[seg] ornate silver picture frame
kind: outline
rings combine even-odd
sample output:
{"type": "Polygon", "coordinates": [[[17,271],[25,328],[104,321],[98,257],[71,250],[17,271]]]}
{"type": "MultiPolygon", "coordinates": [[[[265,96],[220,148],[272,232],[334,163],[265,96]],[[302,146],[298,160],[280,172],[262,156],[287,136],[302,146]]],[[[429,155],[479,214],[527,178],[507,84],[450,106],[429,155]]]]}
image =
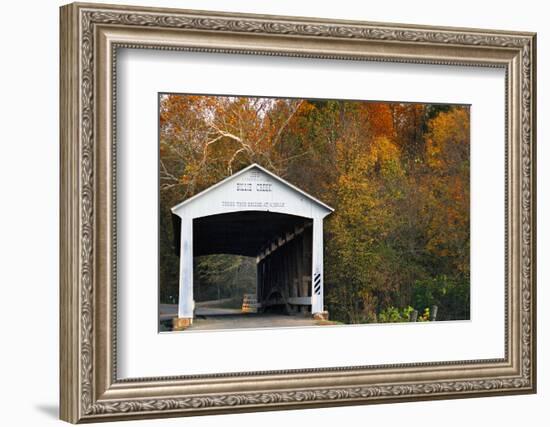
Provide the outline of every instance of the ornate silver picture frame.
{"type": "Polygon", "coordinates": [[[61,7],[60,116],[61,158],[60,251],[60,418],[71,423],[285,409],[529,393],[536,392],[536,188],[535,151],[536,35],[530,33],[329,20],[76,3],[61,7]],[[505,127],[502,145],[505,155],[505,185],[504,274],[504,358],[394,364],[390,363],[243,372],[130,378],[118,377],[117,346],[121,341],[117,325],[117,187],[116,182],[117,152],[117,58],[121,49],[142,49],[220,54],[312,58],[322,61],[339,60],[500,68],[504,71],[505,127]]]}

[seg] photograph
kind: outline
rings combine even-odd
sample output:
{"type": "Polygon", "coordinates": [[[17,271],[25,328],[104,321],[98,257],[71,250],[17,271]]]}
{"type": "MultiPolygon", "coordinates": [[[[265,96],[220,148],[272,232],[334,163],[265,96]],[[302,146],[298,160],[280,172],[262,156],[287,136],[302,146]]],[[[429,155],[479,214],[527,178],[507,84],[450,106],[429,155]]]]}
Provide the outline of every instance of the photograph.
{"type": "Polygon", "coordinates": [[[158,175],[159,194],[159,332],[257,328],[308,327],[408,322],[457,321],[470,320],[470,105],[393,101],[270,97],[175,93],[158,93],[159,148],[158,175]]]}

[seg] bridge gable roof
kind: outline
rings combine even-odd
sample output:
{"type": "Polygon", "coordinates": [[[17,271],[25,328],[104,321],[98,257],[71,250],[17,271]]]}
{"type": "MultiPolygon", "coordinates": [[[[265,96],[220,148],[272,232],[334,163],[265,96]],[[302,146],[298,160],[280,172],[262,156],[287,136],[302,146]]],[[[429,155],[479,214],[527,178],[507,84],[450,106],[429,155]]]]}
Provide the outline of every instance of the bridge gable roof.
{"type": "MultiPolygon", "coordinates": [[[[254,163],[222,180],[199,193],[187,199],[172,207],[172,212],[179,216],[193,205],[202,202],[203,205],[207,205],[209,196],[218,199],[221,190],[222,194],[227,186],[228,193],[235,190],[234,183],[247,177],[250,178],[256,176],[251,174],[252,171],[257,171],[258,180],[264,180],[268,178],[280,188],[285,189],[285,197],[290,198],[298,199],[303,203],[304,199],[318,210],[322,211],[324,216],[334,211],[334,209],[296,186],[292,184],[265,168],[255,163],[254,163]]],[[[276,207],[275,209],[258,209],[261,210],[277,211],[276,207]]],[[[282,209],[291,213],[293,209],[282,209]]],[[[256,210],[249,207],[242,210],[256,210]]],[[[239,209],[228,209],[228,211],[235,211],[239,209]]],[[[212,214],[220,213],[219,209],[212,214]]],[[[247,188],[257,190],[251,186],[247,188]]]]}

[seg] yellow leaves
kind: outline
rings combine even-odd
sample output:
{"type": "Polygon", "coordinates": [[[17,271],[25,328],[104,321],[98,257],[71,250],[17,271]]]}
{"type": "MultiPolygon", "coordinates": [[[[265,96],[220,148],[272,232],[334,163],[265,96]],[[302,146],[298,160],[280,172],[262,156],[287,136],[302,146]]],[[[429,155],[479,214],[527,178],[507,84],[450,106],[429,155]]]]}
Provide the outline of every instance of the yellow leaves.
{"type": "Polygon", "coordinates": [[[400,153],[398,147],[389,138],[385,137],[379,137],[374,139],[371,151],[371,157],[373,161],[378,163],[382,165],[398,161],[400,160],[400,153]]]}
{"type": "Polygon", "coordinates": [[[316,107],[311,103],[307,101],[305,101],[301,103],[296,113],[300,115],[306,115],[316,110],[316,107]]]}
{"type": "Polygon", "coordinates": [[[433,176],[428,178],[426,184],[428,189],[427,210],[430,214],[427,249],[435,255],[453,260],[459,271],[468,272],[469,226],[469,141],[469,112],[467,107],[456,107],[446,112],[439,113],[429,124],[429,131],[426,143],[427,162],[433,172],[433,176]]]}
{"type": "Polygon", "coordinates": [[[439,114],[429,122],[429,131],[426,140],[426,149],[428,164],[433,168],[441,170],[445,170],[450,167],[455,167],[465,161],[469,161],[469,146],[470,138],[469,111],[467,107],[455,107],[448,112],[444,112],[439,114]]]}

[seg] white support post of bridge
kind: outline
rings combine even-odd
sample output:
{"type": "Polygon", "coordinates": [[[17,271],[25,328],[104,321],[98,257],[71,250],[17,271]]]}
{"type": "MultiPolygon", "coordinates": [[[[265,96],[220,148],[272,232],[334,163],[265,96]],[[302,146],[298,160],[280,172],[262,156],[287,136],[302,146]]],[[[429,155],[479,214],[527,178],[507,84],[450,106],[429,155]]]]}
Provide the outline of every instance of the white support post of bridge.
{"type": "Polygon", "coordinates": [[[311,294],[312,314],[315,318],[316,315],[323,315],[324,311],[324,306],[323,301],[324,295],[323,260],[323,219],[318,217],[313,218],[312,243],[312,278],[311,283],[312,289],[311,294]]]}
{"type": "Polygon", "coordinates": [[[181,221],[180,259],[180,276],[179,287],[178,310],[178,319],[175,321],[179,324],[174,327],[184,328],[192,324],[194,313],[193,278],[193,220],[189,217],[183,217],[181,221]]]}

